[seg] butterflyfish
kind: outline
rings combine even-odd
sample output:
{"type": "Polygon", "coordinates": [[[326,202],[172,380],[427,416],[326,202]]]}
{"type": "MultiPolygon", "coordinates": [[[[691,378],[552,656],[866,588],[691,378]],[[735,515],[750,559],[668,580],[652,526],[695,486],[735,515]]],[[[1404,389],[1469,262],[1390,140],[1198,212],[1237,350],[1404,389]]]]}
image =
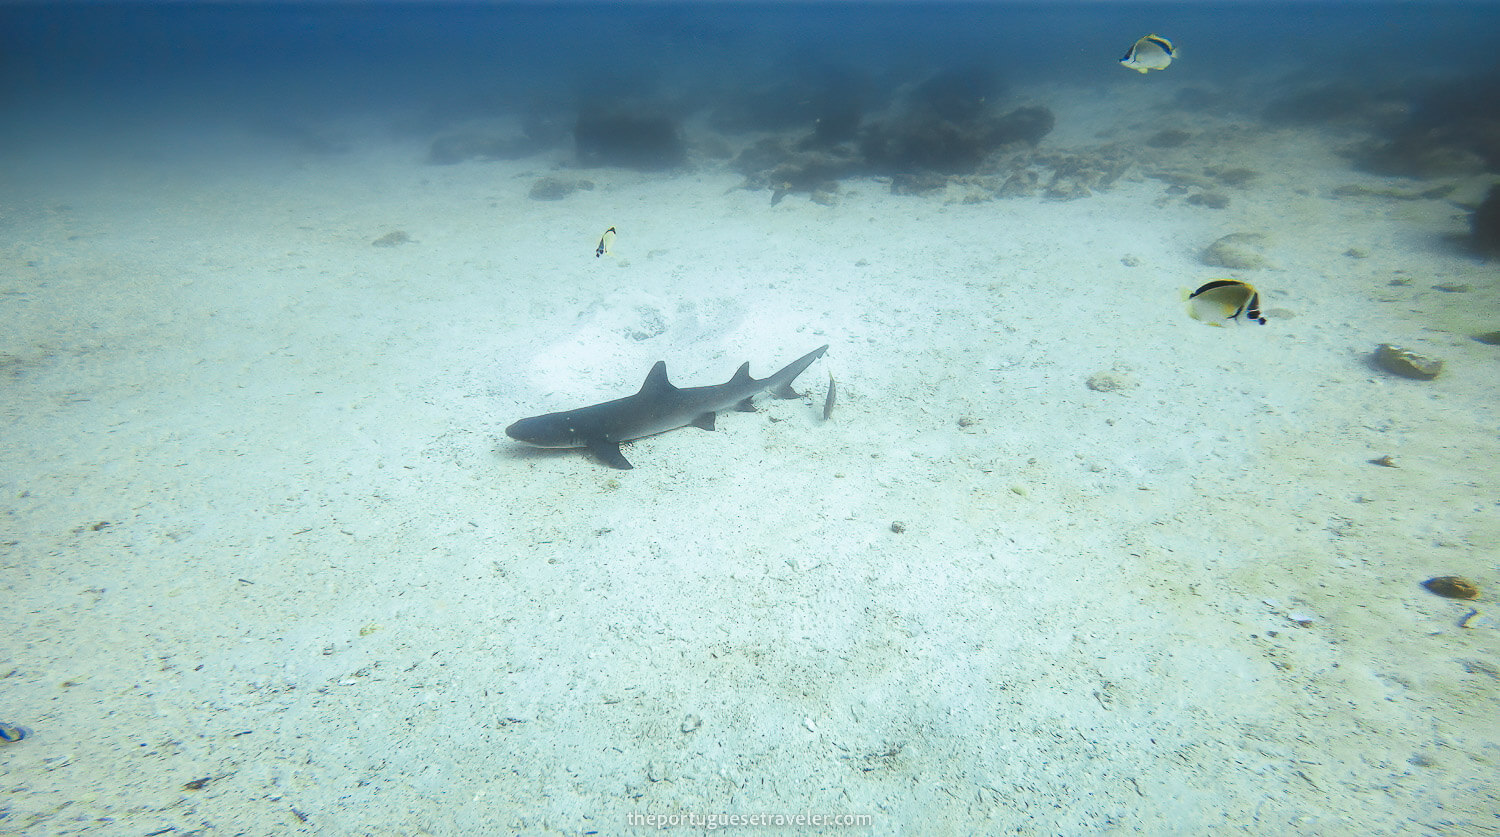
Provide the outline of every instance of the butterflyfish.
{"type": "Polygon", "coordinates": [[[603,233],[596,249],[596,258],[602,256],[611,252],[612,245],[616,236],[616,229],[612,226],[603,233]]]}
{"type": "Polygon", "coordinates": [[[1156,34],[1149,34],[1136,41],[1119,63],[1124,66],[1143,74],[1151,70],[1159,70],[1167,68],[1177,55],[1177,50],[1170,41],[1156,34]]]}
{"type": "Polygon", "coordinates": [[[1261,313],[1259,293],[1253,286],[1245,282],[1229,279],[1217,279],[1204,284],[1188,296],[1187,303],[1190,317],[1210,324],[1222,326],[1224,322],[1238,319],[1243,315],[1246,319],[1263,325],[1266,321],[1261,313]]]}

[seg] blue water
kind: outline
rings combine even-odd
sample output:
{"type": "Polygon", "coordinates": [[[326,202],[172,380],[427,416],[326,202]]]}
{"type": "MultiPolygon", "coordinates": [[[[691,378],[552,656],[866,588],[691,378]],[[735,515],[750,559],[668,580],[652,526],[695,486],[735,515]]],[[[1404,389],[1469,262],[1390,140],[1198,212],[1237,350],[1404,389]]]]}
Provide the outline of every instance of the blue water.
{"type": "Polygon", "coordinates": [[[0,103],[12,123],[40,110],[87,115],[220,116],[254,108],[297,114],[377,113],[418,105],[436,114],[492,113],[540,106],[563,107],[591,97],[622,96],[666,101],[683,110],[704,108],[781,80],[855,77],[871,100],[938,67],[978,67],[1002,85],[1048,80],[1115,80],[1117,60],[1138,36],[1156,31],[1174,40],[1198,79],[1231,79],[1281,72],[1357,78],[1369,83],[1495,69],[1494,45],[1500,40],[1500,5],[1493,3],[841,3],[580,3],[287,3],[251,4],[105,3],[21,4],[0,6],[0,103]]]}

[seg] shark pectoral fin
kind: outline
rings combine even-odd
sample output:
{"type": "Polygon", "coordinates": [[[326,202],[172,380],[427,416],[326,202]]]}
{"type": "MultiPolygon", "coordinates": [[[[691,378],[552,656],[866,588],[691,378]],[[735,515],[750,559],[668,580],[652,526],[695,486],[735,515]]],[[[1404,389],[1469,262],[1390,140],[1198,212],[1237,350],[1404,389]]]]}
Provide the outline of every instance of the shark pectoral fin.
{"type": "Polygon", "coordinates": [[[691,426],[710,431],[715,430],[715,422],[716,414],[713,412],[708,412],[699,416],[689,423],[691,426]]]}
{"type": "Polygon", "coordinates": [[[755,412],[757,411],[752,398],[747,398],[736,404],[735,409],[742,412],[755,412]]]}
{"type": "Polygon", "coordinates": [[[605,464],[616,469],[633,469],[631,463],[623,456],[618,443],[602,440],[592,440],[587,443],[587,449],[597,458],[605,464]]]}

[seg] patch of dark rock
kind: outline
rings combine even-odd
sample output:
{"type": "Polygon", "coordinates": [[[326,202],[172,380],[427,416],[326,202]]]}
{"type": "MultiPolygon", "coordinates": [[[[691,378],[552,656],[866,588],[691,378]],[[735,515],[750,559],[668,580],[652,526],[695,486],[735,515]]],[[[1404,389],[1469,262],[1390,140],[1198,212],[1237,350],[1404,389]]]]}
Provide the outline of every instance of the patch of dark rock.
{"type": "Polygon", "coordinates": [[[913,113],[920,113],[943,120],[966,122],[977,120],[987,110],[987,103],[996,100],[1003,92],[1003,85],[993,71],[983,67],[965,66],[944,69],[915,85],[906,97],[906,108],[913,113]]]}
{"type": "Polygon", "coordinates": [[[1228,207],[1230,201],[1228,196],[1214,192],[1202,192],[1190,195],[1184,200],[1189,204],[1214,209],[1223,209],[1228,207]]]}
{"type": "Polygon", "coordinates": [[[1442,130],[1409,131],[1390,140],[1369,140],[1344,150],[1356,169],[1380,175],[1425,178],[1467,176],[1485,171],[1486,161],[1481,155],[1452,140],[1442,130]]]}
{"type": "Polygon", "coordinates": [[[1041,186],[1041,176],[1037,171],[1024,168],[1013,172],[1004,180],[995,193],[998,197],[1023,197],[1033,195],[1041,186]]]}
{"type": "Polygon", "coordinates": [[[810,147],[852,140],[861,120],[869,86],[859,73],[828,65],[819,58],[793,70],[796,77],[752,86],[731,97],[722,97],[716,101],[709,123],[714,127],[727,132],[775,131],[782,132],[811,129],[812,133],[804,142],[810,147]]]}
{"type": "Polygon", "coordinates": [[[592,181],[579,179],[565,178],[554,176],[545,176],[535,181],[528,193],[529,199],[546,201],[561,200],[580,190],[591,190],[595,187],[592,181]]]}
{"type": "Polygon", "coordinates": [[[1146,140],[1146,145],[1156,148],[1176,148],[1185,144],[1193,137],[1189,132],[1178,129],[1165,129],[1154,134],[1146,140]]]}
{"type": "Polygon", "coordinates": [[[1371,92],[1347,82],[1331,82],[1294,90],[1271,100],[1262,111],[1262,118],[1267,124],[1278,125],[1321,124],[1364,119],[1370,115],[1377,101],[1371,92]]]}
{"type": "Polygon", "coordinates": [[[1089,152],[1069,152],[1046,150],[1036,150],[1005,159],[996,174],[996,178],[1003,175],[1005,179],[992,189],[996,197],[1021,197],[1040,193],[1050,200],[1069,200],[1091,196],[1094,192],[1108,190],[1129,168],[1133,161],[1119,146],[1107,146],[1089,152]]]}
{"type": "Polygon", "coordinates": [[[578,116],[574,131],[577,158],[581,164],[589,166],[609,166],[647,171],[660,171],[682,166],[686,161],[686,148],[680,127],[675,119],[659,111],[643,107],[611,106],[599,109],[584,109],[578,116]]]}
{"type": "Polygon", "coordinates": [[[1027,105],[999,116],[984,115],[960,121],[927,113],[911,113],[869,125],[862,133],[859,144],[860,153],[874,170],[893,173],[922,171],[951,174],[965,174],[975,172],[987,156],[1010,145],[1034,145],[1053,129],[1055,118],[1049,108],[1027,105]]]}
{"type": "Polygon", "coordinates": [[[755,190],[771,188],[773,205],[791,192],[831,192],[830,185],[861,172],[864,164],[849,146],[839,145],[828,149],[812,151],[790,149],[779,139],[766,138],[743,150],[730,165],[746,177],[744,188],[755,190]]]}
{"type": "Polygon", "coordinates": [[[863,107],[859,99],[851,97],[831,100],[822,103],[814,120],[812,133],[801,141],[800,147],[810,149],[825,148],[855,139],[864,117],[863,107]]]}
{"type": "Polygon", "coordinates": [[[931,172],[907,173],[893,175],[891,181],[891,193],[898,195],[918,195],[931,193],[946,188],[948,181],[948,176],[931,172]]]}
{"type": "Polygon", "coordinates": [[[1204,169],[1204,174],[1221,184],[1228,186],[1242,186],[1257,177],[1258,173],[1250,169],[1239,167],[1229,168],[1218,166],[1211,166],[1204,169]]]}
{"type": "Polygon", "coordinates": [[[1473,212],[1471,219],[1471,234],[1474,244],[1481,249],[1493,252],[1500,252],[1500,184],[1491,187],[1486,197],[1473,212]]]}
{"type": "Polygon", "coordinates": [[[1394,186],[1371,187],[1360,184],[1344,184],[1330,190],[1331,195],[1338,198],[1347,197],[1373,197],[1397,200],[1434,200],[1444,198],[1455,190],[1456,185],[1452,183],[1442,183],[1426,188],[1418,188],[1394,186]]]}
{"type": "Polygon", "coordinates": [[[1500,171],[1500,69],[1481,74],[1448,80],[1431,85],[1414,96],[1409,116],[1403,126],[1403,131],[1431,131],[1444,143],[1475,153],[1484,160],[1488,171],[1500,171]]]}
{"type": "Polygon", "coordinates": [[[1169,187],[1169,191],[1176,194],[1184,194],[1192,188],[1203,189],[1210,189],[1215,185],[1213,181],[1199,175],[1178,170],[1164,169],[1166,170],[1148,170],[1145,176],[1167,183],[1169,187]]]}

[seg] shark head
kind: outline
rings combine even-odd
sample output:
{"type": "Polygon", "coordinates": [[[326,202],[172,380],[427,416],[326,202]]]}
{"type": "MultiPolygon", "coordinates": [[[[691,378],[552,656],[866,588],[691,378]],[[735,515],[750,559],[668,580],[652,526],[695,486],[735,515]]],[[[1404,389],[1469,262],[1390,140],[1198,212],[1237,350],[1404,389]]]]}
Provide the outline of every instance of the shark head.
{"type": "Polygon", "coordinates": [[[505,429],[506,435],[515,440],[539,447],[550,448],[582,447],[583,442],[569,421],[560,420],[557,413],[518,420],[505,429]]]}

